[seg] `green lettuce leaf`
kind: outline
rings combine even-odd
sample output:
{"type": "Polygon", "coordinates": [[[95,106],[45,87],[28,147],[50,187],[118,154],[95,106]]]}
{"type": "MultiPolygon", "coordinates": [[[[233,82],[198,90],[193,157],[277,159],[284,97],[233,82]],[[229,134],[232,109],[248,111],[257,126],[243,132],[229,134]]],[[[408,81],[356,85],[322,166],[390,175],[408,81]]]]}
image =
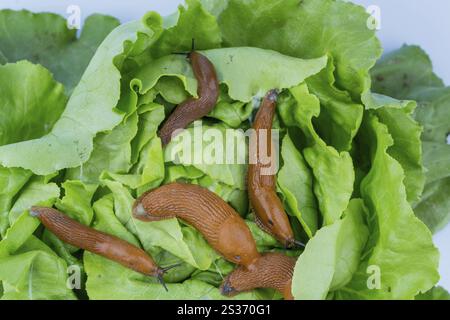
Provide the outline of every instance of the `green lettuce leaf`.
{"type": "Polygon", "coordinates": [[[220,47],[222,41],[221,32],[214,16],[207,12],[198,0],[185,0],[186,6],[180,5],[178,11],[174,14],[164,19],[164,27],[166,28],[159,38],[152,47],[151,54],[156,57],[164,56],[176,52],[187,52],[192,50],[192,44],[195,50],[210,49],[220,47]]]}
{"type": "Polygon", "coordinates": [[[419,101],[419,106],[416,111],[415,117],[424,127],[423,141],[433,141],[443,143],[447,143],[447,138],[450,132],[450,119],[449,121],[450,113],[449,109],[450,101],[450,87],[444,88],[430,88],[415,92],[412,94],[412,98],[419,101]]]}
{"type": "MultiPolygon", "coordinates": [[[[241,47],[237,48],[225,48],[199,51],[212,62],[216,70],[219,82],[225,84],[228,88],[228,94],[232,99],[244,102],[249,102],[256,96],[264,96],[270,89],[285,89],[297,85],[310,76],[316,74],[326,66],[327,57],[323,56],[319,58],[305,60],[287,56],[274,51],[248,47],[241,47]]],[[[196,96],[196,87],[197,83],[191,67],[185,57],[178,55],[168,55],[150,63],[138,72],[134,81],[139,85],[141,94],[145,93],[156,85],[162,77],[174,76],[181,81],[190,95],[196,96]]]]}
{"type": "Polygon", "coordinates": [[[311,169],[314,176],[314,190],[323,219],[324,225],[329,225],[338,220],[347,207],[353,192],[354,177],[355,176],[352,159],[347,151],[339,152],[331,146],[327,146],[325,142],[320,138],[314,128],[312,121],[313,117],[317,117],[320,112],[320,102],[314,95],[310,94],[306,83],[289,90],[290,94],[279,105],[279,113],[282,120],[287,127],[297,127],[302,130],[304,138],[299,143],[306,141],[308,146],[303,151],[304,158],[311,169]]]}
{"type": "Polygon", "coordinates": [[[245,222],[249,228],[256,243],[259,251],[265,251],[269,249],[273,249],[275,247],[281,247],[279,242],[271,235],[263,231],[256,223],[252,221],[246,220],[245,222]]]}
{"type": "Polygon", "coordinates": [[[201,171],[192,166],[173,165],[169,164],[166,168],[167,170],[166,179],[164,180],[164,184],[166,184],[177,181],[184,180],[189,180],[193,181],[198,179],[204,176],[204,173],[201,171]]]}
{"type": "Polygon", "coordinates": [[[446,227],[450,221],[450,197],[448,196],[450,191],[450,177],[436,181],[426,185],[420,202],[413,208],[416,214],[428,227],[434,234],[446,227]]]}
{"type": "Polygon", "coordinates": [[[421,141],[422,127],[413,119],[412,114],[416,106],[415,102],[407,101],[395,101],[390,98],[384,98],[390,101],[384,104],[379,100],[380,104],[375,112],[381,122],[387,126],[390,134],[394,140],[394,144],[387,150],[389,154],[400,163],[405,173],[405,178],[404,183],[406,188],[408,201],[413,204],[420,199],[425,183],[425,171],[422,162],[422,152],[421,141]]]}
{"type": "Polygon", "coordinates": [[[156,103],[150,103],[139,107],[139,115],[138,132],[132,142],[132,163],[136,163],[138,161],[140,153],[145,146],[150,140],[156,136],[158,127],[161,124],[165,117],[164,112],[164,106],[156,103]]]}
{"type": "Polygon", "coordinates": [[[381,53],[381,46],[373,31],[367,28],[368,15],[363,8],[348,2],[327,0],[320,1],[314,0],[277,0],[273,1],[257,0],[242,1],[238,0],[224,0],[220,1],[204,0],[202,2],[217,18],[222,33],[223,43],[225,47],[234,47],[249,46],[275,50],[286,55],[308,59],[330,54],[336,62],[336,81],[339,87],[343,88],[357,98],[363,92],[370,88],[370,80],[368,72],[381,53]]]}
{"type": "Polygon", "coordinates": [[[425,141],[422,143],[423,151],[423,161],[427,166],[426,177],[426,181],[428,185],[436,181],[442,180],[450,177],[450,145],[445,144],[438,142],[431,142],[425,141]]]}
{"type": "Polygon", "coordinates": [[[132,81],[139,89],[139,94],[145,94],[154,87],[159,93],[164,92],[163,98],[169,99],[169,102],[176,104],[184,100],[187,97],[183,93],[173,92],[173,90],[181,89],[178,87],[180,81],[184,88],[190,95],[195,96],[197,95],[197,82],[195,78],[191,67],[185,57],[178,55],[168,55],[152,61],[148,64],[145,65],[137,71],[132,81]],[[170,86],[172,91],[169,95],[165,89],[167,86],[160,87],[156,87],[165,77],[175,77],[179,82],[170,82],[170,86]],[[170,98],[172,96],[178,96],[178,98],[170,98]]]}
{"type": "Polygon", "coordinates": [[[143,48],[143,40],[154,35],[153,26],[147,23],[157,24],[159,15],[155,22],[151,19],[155,17],[154,13],[140,21],[125,24],[119,27],[108,36],[96,52],[78,85],[71,96],[63,113],[49,134],[37,139],[25,141],[0,147],[0,164],[6,167],[21,167],[32,171],[37,174],[48,174],[64,168],[77,167],[88,160],[93,149],[93,138],[100,132],[110,130],[119,124],[123,117],[115,107],[119,100],[121,75],[119,69],[127,55],[138,54],[143,48]],[[124,55],[124,42],[127,49],[124,55]]]}
{"type": "Polygon", "coordinates": [[[4,291],[2,299],[8,300],[12,299],[16,300],[69,299],[76,299],[72,291],[67,285],[67,266],[64,260],[55,255],[52,250],[32,234],[39,225],[39,221],[35,218],[31,217],[28,212],[24,212],[15,222],[8,231],[6,237],[0,243],[0,281],[2,281],[4,291]]]}
{"type": "Polygon", "coordinates": [[[28,171],[22,169],[16,168],[4,168],[0,166],[0,235],[3,237],[5,234],[6,230],[9,226],[9,222],[8,215],[10,210],[14,203],[14,198],[25,185],[32,175],[32,173],[28,171]]]}
{"type": "Polygon", "coordinates": [[[442,80],[434,74],[431,61],[427,54],[418,46],[405,46],[383,57],[372,71],[373,85],[373,90],[378,93],[390,95],[399,99],[412,99],[417,100],[418,106],[414,113],[415,118],[423,127],[422,134],[424,165],[427,170],[426,175],[426,183],[421,200],[414,203],[414,210],[417,216],[434,232],[440,231],[450,220],[450,204],[448,200],[448,178],[450,174],[450,149],[447,138],[450,131],[450,91],[448,87],[444,87],[442,80]]]}
{"type": "Polygon", "coordinates": [[[109,168],[104,168],[108,170],[107,175],[127,186],[138,190],[138,194],[158,186],[164,178],[164,162],[162,146],[160,139],[156,135],[157,128],[164,118],[164,109],[162,105],[154,103],[139,107],[139,120],[137,133],[131,142],[131,163],[133,163],[131,170],[127,173],[116,173],[109,168]]]}
{"type": "Polygon", "coordinates": [[[113,17],[95,14],[86,18],[80,37],[76,36],[77,30],[67,28],[67,21],[64,17],[50,13],[34,13],[24,10],[18,11],[0,10],[0,23],[2,27],[0,31],[0,63],[13,62],[25,59],[48,68],[59,82],[63,83],[69,94],[75,88],[99,45],[110,32],[119,25],[119,21],[113,17]]]}
{"type": "Polygon", "coordinates": [[[334,147],[339,151],[346,151],[351,150],[352,142],[359,129],[362,119],[364,107],[360,104],[354,102],[348,92],[340,90],[336,87],[336,80],[334,75],[335,67],[333,59],[329,57],[327,68],[323,70],[318,74],[307,79],[307,83],[310,90],[320,101],[321,106],[321,110],[319,115],[315,122],[315,126],[319,134],[324,140],[328,144],[334,147]]]}
{"type": "Polygon", "coordinates": [[[443,288],[439,286],[436,286],[430,290],[425,293],[420,294],[415,297],[415,300],[450,300],[450,293],[449,293],[443,288]]]}
{"type": "Polygon", "coordinates": [[[405,179],[404,181],[406,189],[408,201],[413,203],[419,199],[423,190],[425,182],[425,171],[422,162],[422,152],[420,143],[421,127],[407,114],[400,110],[394,109],[379,110],[377,114],[381,122],[387,126],[391,135],[394,140],[394,145],[388,150],[389,154],[401,164],[405,174],[405,179]]]}
{"type": "Polygon", "coordinates": [[[423,141],[424,165],[427,169],[427,182],[421,202],[416,204],[414,209],[418,217],[422,219],[434,233],[444,228],[450,220],[450,201],[448,195],[448,190],[450,186],[450,146],[448,143],[448,135],[450,131],[450,91],[448,87],[443,89],[430,89],[418,92],[416,98],[421,99],[415,115],[417,120],[424,126],[423,141]]]}
{"type": "Polygon", "coordinates": [[[131,162],[132,153],[131,142],[136,135],[138,130],[138,115],[135,113],[124,122],[120,124],[108,133],[100,133],[94,140],[94,147],[92,152],[88,161],[84,163],[79,167],[67,170],[66,179],[75,179],[83,181],[87,183],[98,183],[101,173],[106,170],[115,173],[125,173],[129,171],[132,165],[131,162]]]}
{"type": "Polygon", "coordinates": [[[58,199],[55,205],[57,209],[63,212],[70,217],[86,225],[90,225],[92,221],[93,217],[93,212],[91,204],[91,201],[97,189],[97,185],[93,185],[85,184],[79,181],[66,180],[62,185],[64,192],[64,196],[62,199],[58,199]]]}
{"type": "Polygon", "coordinates": [[[164,178],[165,173],[163,153],[160,137],[153,137],[147,144],[142,151],[140,160],[133,168],[130,174],[118,174],[106,172],[101,176],[101,180],[110,177],[114,180],[118,181],[127,186],[134,189],[137,189],[137,194],[140,195],[147,190],[152,189],[160,185],[164,178]]]}
{"type": "Polygon", "coordinates": [[[7,235],[0,243],[0,257],[3,258],[9,256],[18,250],[24,244],[37,228],[40,225],[39,220],[32,218],[27,211],[22,214],[17,218],[15,222],[7,231],[7,235]]]}
{"type": "Polygon", "coordinates": [[[337,221],[332,225],[321,228],[309,242],[297,261],[292,282],[292,292],[295,298],[301,300],[310,300],[325,299],[330,291],[338,289],[344,286],[352,279],[353,273],[357,270],[362,252],[369,233],[364,221],[365,217],[365,209],[362,199],[354,199],[350,203],[342,220],[337,221]]]}
{"type": "Polygon", "coordinates": [[[172,140],[164,150],[164,158],[166,162],[171,162],[185,166],[193,166],[214,180],[239,189],[245,189],[247,149],[246,139],[243,131],[230,128],[220,124],[216,125],[206,125],[199,121],[189,128],[185,130],[172,140]],[[227,145],[235,146],[233,150],[220,151],[225,149],[227,145]],[[205,142],[208,132],[211,133],[210,140],[205,142]]]}
{"type": "Polygon", "coordinates": [[[207,116],[213,118],[223,121],[227,125],[233,128],[239,128],[243,122],[249,119],[252,114],[254,107],[253,102],[248,103],[244,103],[239,101],[235,101],[232,99],[224,92],[227,89],[222,86],[221,94],[218,101],[216,105],[213,109],[207,116]]]}
{"type": "Polygon", "coordinates": [[[422,87],[444,87],[443,82],[433,73],[431,61],[427,54],[419,46],[412,46],[404,45],[403,47],[384,56],[377,62],[376,67],[372,69],[371,74],[373,82],[372,91],[400,99],[405,99],[410,96],[413,92],[422,87]]]}
{"type": "MultiPolygon", "coordinates": [[[[49,132],[64,110],[67,99],[65,95],[63,86],[55,81],[49,71],[41,66],[25,61],[21,61],[14,64],[8,64],[0,66],[0,82],[3,89],[0,98],[0,111],[9,116],[0,118],[0,146],[6,145],[41,137],[49,132]]],[[[0,183],[2,187],[0,193],[0,235],[4,235],[9,223],[7,216],[13,205],[13,200],[33,174],[29,171],[19,168],[8,168],[0,166],[0,183]]],[[[20,210],[27,209],[23,204],[16,202],[10,218],[14,220],[17,215],[21,214],[20,210]]],[[[30,190],[37,186],[33,184],[25,189],[26,197],[30,196],[30,192],[38,194],[30,190]]],[[[54,189],[50,190],[47,189],[43,192],[50,192],[56,197],[54,189]]],[[[19,197],[19,201],[23,201],[24,197],[19,197]]],[[[36,204],[31,201],[29,205],[36,204]]]]}
{"type": "Polygon", "coordinates": [[[32,64],[26,61],[21,61],[14,64],[7,64],[0,67],[0,85],[2,88],[2,93],[0,96],[0,111],[7,116],[0,117],[0,146],[11,144],[32,139],[39,138],[50,132],[55,123],[59,118],[64,110],[67,99],[65,95],[63,86],[55,81],[49,71],[41,66],[32,64]]]}
{"type": "Polygon", "coordinates": [[[317,201],[313,192],[313,177],[308,166],[301,153],[295,147],[288,134],[283,139],[281,149],[281,155],[284,163],[279,172],[277,178],[277,183],[279,188],[285,199],[286,208],[288,213],[297,217],[308,236],[312,237],[318,228],[318,219],[319,215],[317,201]]]}
{"type": "Polygon", "coordinates": [[[4,293],[2,297],[3,300],[53,300],[57,299],[66,300],[76,299],[73,293],[66,285],[66,273],[67,267],[65,262],[54,255],[39,251],[30,251],[25,253],[2,259],[0,259],[0,278],[3,282],[4,293]]]}
{"type": "Polygon", "coordinates": [[[296,58],[283,55],[275,51],[246,47],[229,48],[201,51],[214,65],[218,74],[219,81],[227,85],[229,95],[232,99],[244,102],[250,102],[254,96],[263,97],[270,89],[284,89],[292,87],[301,83],[310,76],[316,74],[326,66],[327,57],[323,56],[319,58],[306,60],[296,58]]]}
{"type": "Polygon", "coordinates": [[[43,177],[33,176],[27,184],[22,190],[20,194],[14,204],[9,213],[9,221],[11,225],[24,211],[29,210],[33,206],[37,205],[42,206],[46,206],[51,207],[56,201],[60,195],[60,190],[56,183],[48,183],[47,179],[43,177]]]}
{"type": "Polygon", "coordinates": [[[388,127],[380,122],[376,116],[368,115],[363,124],[362,134],[371,158],[371,167],[370,171],[361,184],[361,193],[365,204],[370,212],[368,218],[370,233],[370,239],[361,263],[351,282],[337,293],[337,298],[352,299],[413,299],[418,293],[428,291],[439,279],[439,275],[437,270],[439,261],[439,252],[433,245],[431,233],[425,225],[415,216],[411,207],[407,200],[406,188],[402,182],[404,178],[404,171],[401,166],[387,151],[395,143],[388,131],[388,127]],[[379,270],[380,281],[371,282],[373,277],[378,273],[370,274],[374,270],[379,270]]]}

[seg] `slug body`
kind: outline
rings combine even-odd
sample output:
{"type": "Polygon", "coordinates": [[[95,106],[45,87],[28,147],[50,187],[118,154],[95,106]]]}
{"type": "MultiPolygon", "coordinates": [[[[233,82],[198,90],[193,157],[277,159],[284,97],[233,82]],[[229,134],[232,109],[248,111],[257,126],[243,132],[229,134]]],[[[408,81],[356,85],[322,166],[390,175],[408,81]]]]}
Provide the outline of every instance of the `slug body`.
{"type": "Polygon", "coordinates": [[[256,161],[250,161],[248,172],[248,191],[251,204],[255,212],[255,219],[259,227],[265,231],[271,234],[287,247],[293,247],[296,243],[290,223],[281,201],[276,193],[276,172],[269,172],[271,163],[267,164],[263,163],[261,156],[264,152],[259,153],[264,143],[267,151],[267,156],[271,158],[271,162],[275,161],[272,151],[272,140],[271,136],[272,124],[275,113],[277,102],[277,93],[271,90],[264,98],[256,116],[253,127],[256,133],[257,140],[256,153],[256,161]],[[263,134],[263,129],[266,134],[263,134]]]}
{"type": "Polygon", "coordinates": [[[226,277],[221,287],[222,294],[228,296],[233,296],[241,292],[248,291],[258,288],[273,288],[280,292],[286,300],[293,300],[291,288],[293,273],[296,261],[292,258],[280,253],[265,253],[254,265],[254,270],[250,270],[240,267],[236,269],[226,277]]]}
{"type": "Polygon", "coordinates": [[[155,221],[172,218],[178,218],[195,227],[204,237],[212,247],[226,259],[232,262],[243,266],[250,269],[252,265],[260,256],[257,250],[255,241],[248,227],[243,220],[231,206],[214,193],[197,185],[177,183],[171,183],[163,186],[147,193],[137,200],[133,210],[133,215],[138,219],[145,221],[155,221]]]}
{"type": "Polygon", "coordinates": [[[189,98],[177,107],[164,123],[160,130],[159,135],[162,141],[163,146],[167,145],[170,141],[175,131],[179,129],[184,129],[191,123],[209,114],[216,104],[219,96],[219,85],[215,69],[212,63],[204,56],[197,52],[191,52],[189,56],[193,71],[198,83],[198,98],[189,98]]]}
{"type": "Polygon", "coordinates": [[[31,214],[39,219],[45,227],[57,236],[62,241],[77,247],[99,255],[116,262],[128,268],[146,275],[158,277],[160,281],[165,269],[158,267],[150,256],[143,250],[121,239],[86,226],[76,221],[56,210],[50,208],[32,207],[31,214]]]}

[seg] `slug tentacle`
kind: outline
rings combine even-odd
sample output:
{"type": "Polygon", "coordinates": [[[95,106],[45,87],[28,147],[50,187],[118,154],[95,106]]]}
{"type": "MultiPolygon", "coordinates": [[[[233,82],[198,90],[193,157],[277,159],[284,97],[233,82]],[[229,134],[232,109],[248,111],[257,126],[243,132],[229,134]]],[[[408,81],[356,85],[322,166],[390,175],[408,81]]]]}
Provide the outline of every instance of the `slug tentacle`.
{"type": "Polygon", "coordinates": [[[292,300],[291,285],[293,273],[295,265],[295,259],[280,253],[266,253],[253,264],[254,270],[249,270],[245,268],[241,267],[236,268],[233,272],[228,275],[223,282],[221,288],[221,294],[228,296],[233,296],[241,292],[248,291],[258,288],[272,288],[282,293],[286,300],[292,300]]]}
{"type": "Polygon", "coordinates": [[[249,267],[260,255],[257,250],[255,241],[248,227],[243,220],[230,205],[214,193],[197,185],[177,183],[172,183],[160,187],[145,194],[138,199],[135,204],[133,210],[133,215],[138,219],[145,221],[152,221],[163,218],[167,219],[176,217],[195,227],[205,238],[211,246],[228,260],[235,263],[249,267]],[[142,214],[144,209],[146,216],[142,214]]]}
{"type": "Polygon", "coordinates": [[[191,123],[209,114],[216,104],[219,97],[219,84],[214,66],[204,55],[194,51],[188,54],[188,57],[191,63],[193,71],[198,83],[198,99],[194,98],[190,98],[178,105],[162,126],[159,133],[163,146],[167,145],[171,140],[173,135],[176,130],[185,128],[191,123]]]}
{"type": "Polygon", "coordinates": [[[170,266],[159,268],[159,270],[157,272],[156,277],[159,283],[163,286],[166,291],[168,291],[168,290],[167,286],[163,278],[164,274],[168,272],[168,271],[181,265],[183,263],[178,263],[170,266]]]}
{"type": "Polygon", "coordinates": [[[281,201],[276,193],[276,172],[266,172],[272,168],[275,161],[275,156],[272,149],[272,124],[276,109],[278,93],[273,89],[265,96],[257,113],[253,126],[256,132],[257,141],[256,150],[256,163],[249,163],[248,177],[247,179],[249,194],[249,199],[257,217],[258,225],[265,231],[271,234],[287,247],[294,247],[296,242],[288,217],[281,201]],[[264,164],[261,158],[264,149],[268,151],[268,156],[271,160],[269,164],[264,164]],[[262,133],[265,129],[265,134],[262,133]],[[260,138],[265,137],[265,139],[260,138]]]}
{"type": "Polygon", "coordinates": [[[135,271],[150,276],[154,276],[158,278],[168,270],[174,267],[160,268],[148,254],[143,250],[119,238],[91,228],[84,225],[56,210],[51,208],[37,207],[32,207],[30,214],[40,220],[45,227],[61,240],[76,247],[80,248],[107,258],[135,271]]]}

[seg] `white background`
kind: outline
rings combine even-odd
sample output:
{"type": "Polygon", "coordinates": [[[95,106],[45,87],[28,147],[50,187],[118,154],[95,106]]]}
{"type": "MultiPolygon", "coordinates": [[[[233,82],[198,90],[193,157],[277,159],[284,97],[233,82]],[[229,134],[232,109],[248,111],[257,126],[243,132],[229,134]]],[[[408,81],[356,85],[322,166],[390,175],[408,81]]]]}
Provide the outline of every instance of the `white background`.
{"type": "MultiPolygon", "coordinates": [[[[376,5],[381,9],[381,29],[378,33],[386,52],[399,48],[403,44],[418,44],[428,52],[434,64],[436,73],[450,86],[450,1],[446,0],[352,0],[365,6],[376,5]]],[[[118,0],[112,1],[98,0],[1,0],[0,8],[20,9],[24,8],[35,12],[48,11],[58,13],[64,16],[68,16],[67,9],[70,5],[77,5],[81,8],[82,19],[93,13],[101,13],[113,15],[123,22],[138,19],[147,11],[152,10],[157,11],[163,15],[167,15],[175,11],[181,0],[118,0]]],[[[434,240],[441,252],[441,259],[440,270],[442,278],[440,284],[450,290],[450,225],[445,230],[435,235],[434,240]]]]}

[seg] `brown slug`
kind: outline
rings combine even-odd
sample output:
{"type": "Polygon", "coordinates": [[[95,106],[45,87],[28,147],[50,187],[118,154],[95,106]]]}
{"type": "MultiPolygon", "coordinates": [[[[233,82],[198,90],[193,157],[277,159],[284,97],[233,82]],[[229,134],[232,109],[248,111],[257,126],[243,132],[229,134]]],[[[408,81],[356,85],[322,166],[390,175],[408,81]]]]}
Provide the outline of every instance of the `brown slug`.
{"type": "Polygon", "coordinates": [[[291,284],[296,260],[293,258],[280,253],[267,253],[262,255],[260,259],[255,262],[253,271],[242,267],[236,268],[233,272],[228,275],[223,282],[220,289],[222,294],[226,296],[233,296],[241,292],[248,291],[258,288],[271,288],[275,289],[281,293],[285,300],[294,300],[291,291],[291,284]]]}
{"type": "Polygon", "coordinates": [[[267,93],[263,100],[255,118],[253,125],[257,139],[255,151],[256,155],[256,161],[250,161],[248,171],[248,192],[250,201],[255,213],[255,220],[259,227],[279,240],[285,247],[304,246],[301,242],[296,241],[289,220],[282,203],[276,192],[276,172],[265,173],[264,171],[271,170],[272,163],[264,164],[261,159],[260,149],[262,148],[262,143],[266,144],[267,156],[271,158],[271,162],[275,161],[272,152],[272,124],[277,105],[278,93],[274,90],[267,93]],[[266,130],[266,135],[262,134],[262,130],[266,130]],[[265,141],[261,141],[262,137],[266,137],[265,141]]]}
{"type": "Polygon", "coordinates": [[[255,241],[246,223],[231,206],[214,193],[205,188],[193,184],[171,183],[146,193],[137,200],[133,209],[133,216],[144,221],[157,221],[176,217],[193,226],[202,234],[210,245],[226,259],[234,263],[250,268],[259,257],[255,241]]]}
{"type": "Polygon", "coordinates": [[[176,108],[164,123],[161,128],[159,133],[163,146],[167,145],[171,140],[173,135],[176,130],[185,128],[191,123],[207,115],[213,109],[217,102],[219,95],[219,84],[214,66],[206,57],[198,52],[194,51],[188,54],[188,55],[193,71],[198,83],[198,98],[191,97],[176,107],[176,108]]]}
{"type": "Polygon", "coordinates": [[[149,255],[143,250],[119,238],[102,232],[86,226],[80,223],[55,209],[42,207],[32,207],[30,211],[31,215],[39,219],[45,227],[55,235],[62,241],[74,246],[99,255],[116,262],[126,267],[145,275],[157,277],[160,283],[167,289],[162,277],[164,273],[177,265],[164,268],[159,267],[149,255]]]}

